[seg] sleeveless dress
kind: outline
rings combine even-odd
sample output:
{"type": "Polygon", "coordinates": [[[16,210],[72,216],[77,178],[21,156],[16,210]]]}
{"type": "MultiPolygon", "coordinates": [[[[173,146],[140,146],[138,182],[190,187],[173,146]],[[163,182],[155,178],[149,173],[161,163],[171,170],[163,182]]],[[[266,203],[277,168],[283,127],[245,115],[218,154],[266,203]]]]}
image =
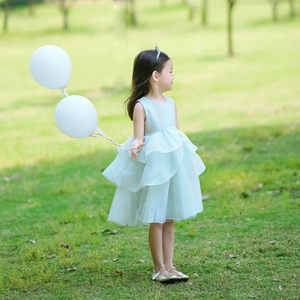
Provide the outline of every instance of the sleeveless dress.
{"type": "MultiPolygon", "coordinates": [[[[134,162],[129,152],[125,149],[118,147],[118,154],[114,161],[101,173],[117,187],[109,214],[108,220],[122,226],[126,225],[135,226],[150,225],[150,223],[163,223],[169,220],[178,221],[195,217],[197,213],[203,210],[201,190],[198,176],[205,170],[205,166],[196,152],[197,148],[188,138],[185,134],[176,128],[175,109],[175,102],[170,98],[164,96],[165,102],[159,103],[143,97],[138,100],[143,106],[146,117],[144,129],[144,140],[145,146],[138,152],[138,156],[134,162]]],[[[131,136],[123,145],[131,146],[135,136],[131,136]]]]}

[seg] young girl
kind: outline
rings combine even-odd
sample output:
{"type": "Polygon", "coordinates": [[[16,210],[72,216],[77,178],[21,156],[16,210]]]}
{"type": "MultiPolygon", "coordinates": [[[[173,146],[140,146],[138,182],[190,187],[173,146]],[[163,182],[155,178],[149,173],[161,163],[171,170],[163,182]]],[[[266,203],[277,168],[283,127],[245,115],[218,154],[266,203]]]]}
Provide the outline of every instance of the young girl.
{"type": "Polygon", "coordinates": [[[162,282],[184,281],[188,280],[188,276],[176,270],[173,264],[174,240],[174,222],[191,218],[203,210],[200,185],[198,176],[206,169],[199,156],[195,152],[197,148],[179,128],[175,103],[171,98],[161,95],[172,88],[174,78],[172,74],[173,64],[171,59],[157,48],[153,50],[149,50],[139,53],[134,62],[132,82],[132,93],[125,102],[129,116],[133,120],[134,134],[123,144],[131,147],[131,155],[126,149],[118,147],[119,154],[102,174],[117,186],[116,191],[110,211],[108,220],[123,226],[128,225],[132,226],[149,225],[149,244],[155,268],[155,273],[151,280],[162,282]]]}

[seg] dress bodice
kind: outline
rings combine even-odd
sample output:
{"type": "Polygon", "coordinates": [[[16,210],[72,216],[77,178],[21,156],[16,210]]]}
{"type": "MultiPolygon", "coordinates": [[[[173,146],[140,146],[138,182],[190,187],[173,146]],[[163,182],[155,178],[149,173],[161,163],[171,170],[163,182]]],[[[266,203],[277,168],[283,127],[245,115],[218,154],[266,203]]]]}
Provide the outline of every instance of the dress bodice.
{"type": "Polygon", "coordinates": [[[167,130],[178,129],[176,128],[175,109],[175,105],[174,101],[170,98],[164,96],[166,102],[160,103],[156,102],[144,97],[138,100],[143,106],[145,113],[146,117],[144,131],[145,136],[151,135],[155,133],[160,132],[167,130]]]}

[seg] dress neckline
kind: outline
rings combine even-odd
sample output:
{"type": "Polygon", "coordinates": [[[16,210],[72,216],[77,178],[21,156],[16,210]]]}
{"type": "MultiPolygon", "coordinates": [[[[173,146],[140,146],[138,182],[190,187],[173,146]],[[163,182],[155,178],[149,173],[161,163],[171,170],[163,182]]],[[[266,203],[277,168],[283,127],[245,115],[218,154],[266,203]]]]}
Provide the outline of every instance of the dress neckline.
{"type": "Polygon", "coordinates": [[[167,103],[167,98],[163,95],[161,95],[165,98],[165,102],[157,102],[148,98],[144,96],[143,97],[148,100],[154,103],[161,104],[163,104],[167,103]]]}

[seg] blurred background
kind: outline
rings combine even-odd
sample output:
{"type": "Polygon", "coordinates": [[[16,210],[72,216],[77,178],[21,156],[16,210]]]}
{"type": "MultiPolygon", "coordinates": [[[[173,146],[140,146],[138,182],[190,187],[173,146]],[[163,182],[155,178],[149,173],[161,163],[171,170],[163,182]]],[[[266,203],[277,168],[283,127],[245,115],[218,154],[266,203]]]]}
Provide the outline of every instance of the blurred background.
{"type": "Polygon", "coordinates": [[[189,132],[216,130],[227,127],[258,125],[298,120],[299,74],[299,48],[300,44],[299,25],[300,4],[299,0],[249,0],[245,1],[215,0],[163,0],[159,1],[131,0],[106,1],[102,0],[1,0],[0,71],[0,119],[1,141],[0,164],[2,169],[66,157],[75,156],[79,153],[93,153],[101,148],[106,149],[111,147],[107,141],[90,139],[75,140],[62,135],[55,126],[53,115],[55,107],[60,100],[60,92],[41,87],[32,78],[29,71],[29,60],[34,51],[41,46],[51,44],[61,47],[68,53],[72,63],[72,73],[67,92],[71,95],[77,94],[87,97],[96,107],[99,118],[99,126],[109,136],[122,142],[131,134],[132,125],[124,115],[123,101],[130,92],[133,59],[141,50],[154,49],[155,43],[173,59],[175,80],[173,90],[168,93],[178,104],[182,130],[189,132]],[[74,150],[69,153],[69,146],[74,150]]]}
{"type": "Polygon", "coordinates": [[[90,139],[75,140],[62,135],[55,126],[53,115],[55,107],[60,100],[60,92],[44,88],[35,82],[29,73],[29,60],[34,51],[41,46],[51,44],[61,47],[68,53],[72,63],[72,73],[67,92],[71,95],[77,94],[87,97],[96,107],[99,118],[99,126],[109,136],[121,142],[130,135],[132,125],[124,115],[123,101],[130,92],[133,59],[141,50],[154,49],[155,43],[173,59],[175,81],[173,90],[169,94],[178,104],[182,129],[188,132],[219,129],[224,127],[269,124],[280,122],[295,121],[299,118],[298,102],[299,92],[299,49],[300,43],[299,24],[300,4],[298,0],[275,1],[259,0],[236,1],[222,0],[181,0],[141,1],[61,0],[1,0],[0,4],[2,32],[0,36],[0,92],[1,168],[8,168],[19,165],[35,164],[39,161],[57,159],[66,155],[75,157],[79,153],[91,153],[98,149],[111,147],[107,141],[90,139]],[[70,145],[73,150],[70,154],[68,149],[70,145]]]}

